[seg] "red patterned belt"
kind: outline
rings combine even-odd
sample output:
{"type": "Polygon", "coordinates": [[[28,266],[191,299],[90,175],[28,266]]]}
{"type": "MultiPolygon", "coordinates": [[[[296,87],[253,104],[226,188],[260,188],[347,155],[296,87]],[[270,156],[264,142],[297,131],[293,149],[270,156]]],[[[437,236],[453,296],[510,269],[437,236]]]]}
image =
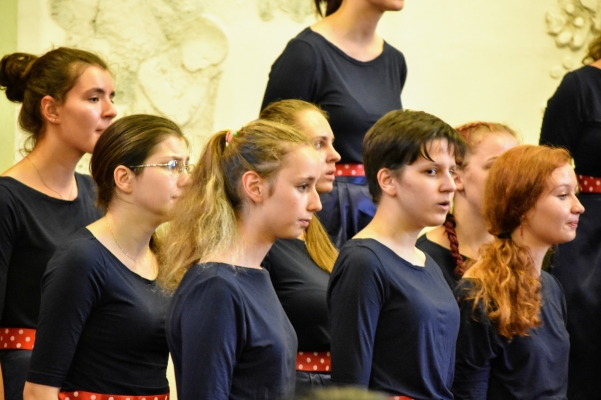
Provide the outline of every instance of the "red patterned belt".
{"type": "Polygon", "coordinates": [[[115,395],[101,394],[83,391],[76,391],[72,392],[59,392],[59,400],[169,400],[169,393],[158,395],[133,396],[125,395],[115,395]]]}
{"type": "Polygon", "coordinates": [[[390,400],[413,400],[415,399],[405,396],[394,396],[390,397],[390,400]]]}
{"type": "Polygon", "coordinates": [[[296,359],[296,371],[315,372],[330,372],[331,368],[331,359],[330,352],[329,351],[325,352],[298,352],[296,359]]]}
{"type": "Polygon", "coordinates": [[[27,328],[0,328],[0,350],[13,350],[17,349],[24,350],[33,350],[36,334],[36,330],[27,328]]]}
{"type": "Polygon", "coordinates": [[[347,163],[345,164],[336,164],[336,176],[365,176],[364,168],[363,164],[355,163],[347,163]]]}
{"type": "Polygon", "coordinates": [[[586,176],[582,175],[577,175],[580,193],[601,193],[601,177],[586,176]]]}

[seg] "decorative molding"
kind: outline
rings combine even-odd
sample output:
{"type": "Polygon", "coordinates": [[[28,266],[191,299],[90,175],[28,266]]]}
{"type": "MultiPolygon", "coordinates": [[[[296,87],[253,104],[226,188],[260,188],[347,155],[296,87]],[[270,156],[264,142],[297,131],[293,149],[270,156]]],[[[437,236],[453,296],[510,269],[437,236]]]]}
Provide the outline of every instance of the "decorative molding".
{"type": "Polygon", "coordinates": [[[278,9],[289,15],[292,20],[299,23],[302,23],[306,17],[315,13],[314,4],[312,0],[258,0],[259,17],[264,21],[268,21],[274,18],[274,12],[278,9]]]}
{"type": "MultiPolygon", "coordinates": [[[[100,54],[108,61],[115,78],[116,93],[115,104],[121,116],[142,113],[160,115],[173,120],[180,125],[194,145],[200,145],[202,140],[212,132],[216,96],[222,70],[222,64],[228,54],[229,42],[224,30],[215,20],[203,13],[201,2],[193,0],[49,0],[52,19],[65,30],[67,37],[65,45],[91,50],[100,54]]],[[[88,163],[84,160],[81,164],[86,169],[88,163]]]]}
{"type": "Polygon", "coordinates": [[[601,0],[558,0],[556,6],[551,10],[547,12],[545,18],[547,29],[547,33],[554,38],[555,43],[558,48],[569,50],[569,54],[564,57],[561,64],[556,65],[551,68],[550,73],[551,77],[555,79],[559,79],[567,72],[579,65],[580,59],[583,51],[589,42],[601,33],[601,0]]]}

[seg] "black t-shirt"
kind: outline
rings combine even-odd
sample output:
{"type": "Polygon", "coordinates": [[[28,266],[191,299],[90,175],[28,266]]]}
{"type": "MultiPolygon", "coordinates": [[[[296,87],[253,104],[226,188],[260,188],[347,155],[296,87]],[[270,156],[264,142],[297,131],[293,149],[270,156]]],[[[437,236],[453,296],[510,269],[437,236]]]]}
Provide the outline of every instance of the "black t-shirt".
{"type": "Polygon", "coordinates": [[[549,99],[543,120],[540,140],[540,144],[563,147],[569,150],[575,160],[575,173],[590,176],[601,177],[601,159],[598,155],[598,151],[601,147],[601,69],[590,66],[586,66],[565,75],[554,95],[549,99]]]}
{"type": "Polygon", "coordinates": [[[330,347],[330,340],[326,297],[329,274],[318,266],[311,258],[307,250],[305,242],[298,239],[278,239],[273,245],[261,265],[269,272],[271,280],[277,295],[297,335],[299,351],[328,351],[330,347]]]}
{"type": "Polygon", "coordinates": [[[75,176],[78,187],[78,197],[71,201],[57,199],[46,195],[10,177],[0,177],[0,327],[13,327],[36,328],[40,305],[40,284],[48,262],[58,245],[65,241],[67,237],[101,217],[100,213],[94,206],[96,196],[94,183],[90,177],[76,173],[75,176]]]}
{"type": "Polygon", "coordinates": [[[406,79],[407,69],[403,54],[385,41],[383,51],[375,60],[364,62],[352,58],[310,28],[306,28],[296,37],[290,41],[284,51],[273,64],[262,104],[262,110],[272,102],[283,99],[299,99],[318,104],[329,114],[329,121],[336,138],[335,147],[341,156],[341,163],[361,163],[363,138],[371,126],[387,112],[402,108],[400,95],[406,79]]]}
{"type": "Polygon", "coordinates": [[[328,299],[331,330],[332,383],[362,386],[396,395],[404,395],[416,399],[452,399],[451,388],[453,378],[455,355],[455,345],[459,328],[459,309],[451,291],[444,279],[440,269],[426,253],[426,266],[416,266],[403,259],[386,246],[373,239],[353,239],[344,244],[332,273],[328,290],[328,299]]]}
{"type": "Polygon", "coordinates": [[[59,247],[49,263],[43,281],[41,310],[35,345],[27,380],[31,382],[61,388],[66,391],[81,390],[104,394],[149,395],[168,393],[166,373],[168,354],[165,330],[165,316],[169,300],[154,283],[129,270],[84,227],[59,247]]]}
{"type": "Polygon", "coordinates": [[[295,367],[297,342],[294,330],[278,300],[266,270],[241,267],[209,262],[192,266],[186,273],[175,294],[168,313],[167,322],[168,341],[174,365],[179,400],[209,399],[213,400],[240,399],[286,399],[293,396],[295,383],[295,367]]]}
{"type": "Polygon", "coordinates": [[[454,291],[459,303],[461,315],[461,324],[457,344],[457,351],[453,392],[456,399],[522,400],[535,399],[566,399],[567,387],[569,344],[569,337],[566,327],[566,305],[561,287],[554,277],[542,270],[541,274],[542,294],[542,305],[540,313],[541,325],[529,331],[526,337],[514,336],[511,341],[498,334],[496,325],[488,319],[481,304],[473,313],[473,301],[464,300],[465,293],[474,286],[469,279],[462,279],[454,291]]]}
{"type": "MultiPolygon", "coordinates": [[[[446,281],[452,290],[457,285],[458,279],[455,274],[455,270],[456,266],[455,261],[450,250],[428,239],[426,235],[424,234],[417,240],[416,247],[431,256],[440,268],[446,281]]],[[[463,255],[464,261],[468,259],[463,255]]]]}

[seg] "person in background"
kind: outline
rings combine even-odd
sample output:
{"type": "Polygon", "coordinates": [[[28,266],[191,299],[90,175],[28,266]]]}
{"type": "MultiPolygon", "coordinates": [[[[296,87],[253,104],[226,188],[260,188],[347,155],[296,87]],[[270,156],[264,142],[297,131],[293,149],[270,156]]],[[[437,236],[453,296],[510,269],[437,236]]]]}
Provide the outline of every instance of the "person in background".
{"type": "Polygon", "coordinates": [[[551,272],[560,282],[565,292],[568,311],[568,328],[571,344],[569,364],[568,398],[573,399],[598,399],[601,391],[601,348],[598,339],[601,333],[601,248],[598,244],[601,238],[601,159],[597,155],[597,149],[601,148],[601,35],[591,43],[585,62],[590,64],[566,74],[556,91],[549,100],[543,118],[539,144],[566,148],[572,155],[579,184],[579,199],[587,210],[586,218],[581,219],[575,240],[559,245],[551,263],[551,272]]]}
{"type": "Polygon", "coordinates": [[[221,131],[209,140],[191,178],[191,182],[167,234],[166,263],[169,267],[161,279],[165,288],[175,292],[168,312],[167,327],[168,342],[174,365],[179,400],[213,399],[287,399],[294,395],[297,340],[294,330],[278,300],[267,271],[260,266],[273,243],[279,238],[297,238],[307,226],[321,206],[315,187],[322,168],[319,157],[306,135],[291,127],[271,121],[256,120],[237,131],[221,131]]]}
{"type": "Polygon", "coordinates": [[[317,104],[328,113],[333,132],[337,138],[335,147],[341,158],[336,170],[337,178],[332,191],[321,196],[323,209],[318,215],[337,248],[341,248],[343,244],[369,223],[375,212],[375,206],[370,199],[364,174],[362,155],[363,138],[370,127],[387,112],[402,108],[401,93],[406,80],[407,68],[403,54],[383,40],[376,32],[378,23],[385,12],[402,10],[405,0],[374,1],[370,0],[314,0],[318,13],[325,17],[303,31],[289,42],[285,49],[272,66],[262,105],[262,110],[274,101],[285,99],[300,99],[317,104]]]}
{"type": "Polygon", "coordinates": [[[379,120],[366,135],[363,152],[367,179],[372,197],[378,208],[373,221],[342,248],[333,270],[328,289],[328,301],[331,332],[332,382],[337,385],[356,385],[398,396],[420,399],[452,399],[451,389],[455,357],[455,343],[459,326],[459,310],[440,268],[432,258],[415,247],[418,236],[423,228],[442,224],[450,208],[455,187],[454,176],[456,166],[455,159],[463,156],[466,145],[462,137],[450,126],[435,116],[420,111],[392,111],[379,120]]]}
{"type": "Polygon", "coordinates": [[[166,375],[168,352],[165,330],[165,317],[169,300],[156,285],[156,277],[163,266],[159,256],[160,246],[155,234],[156,227],[168,220],[188,180],[188,142],[177,125],[168,119],[149,115],[131,115],[123,118],[112,124],[98,141],[92,157],[91,172],[98,189],[98,206],[105,211],[104,217],[75,233],[60,246],[50,261],[43,280],[42,299],[37,339],[24,392],[24,400],[44,400],[69,399],[92,400],[111,396],[167,399],[169,391],[166,375]]]}
{"type": "MultiPolygon", "coordinates": [[[[329,277],[338,253],[315,215],[307,228],[303,230],[298,238],[276,240],[262,263],[263,268],[268,269],[272,283],[280,301],[296,333],[298,341],[298,350],[296,364],[296,394],[299,395],[314,387],[326,386],[329,381],[331,368],[329,330],[326,296],[329,277]]],[[[341,158],[333,146],[334,136],[327,120],[327,114],[313,104],[300,100],[291,99],[276,102],[271,104],[261,112],[260,118],[294,126],[307,136],[319,153],[322,169],[316,185],[317,192],[321,194],[332,191],[335,175],[335,163],[341,158]]]]}
{"type": "Polygon", "coordinates": [[[478,258],[478,251],[481,246],[492,241],[493,236],[488,233],[486,223],[482,214],[482,205],[484,194],[484,185],[490,169],[497,158],[507,150],[519,145],[516,133],[506,125],[490,122],[471,122],[455,128],[468,144],[467,152],[464,158],[457,161],[457,167],[455,179],[457,188],[454,197],[453,212],[448,214],[445,223],[421,236],[418,240],[416,247],[430,255],[441,268],[446,281],[452,290],[467,268],[478,258]]]}
{"type": "Polygon", "coordinates": [[[91,153],[98,139],[117,114],[112,102],[114,94],[113,80],[105,62],[96,55],[86,51],[70,48],[57,48],[39,57],[24,53],[7,54],[0,61],[0,85],[9,100],[22,104],[19,114],[19,125],[29,135],[25,143],[25,158],[0,175],[0,361],[7,400],[22,399],[29,362],[35,341],[41,295],[40,284],[48,262],[57,247],[70,235],[101,217],[94,205],[95,198],[94,185],[90,177],[75,172],[76,166],[85,153],[91,153]]]}
{"type": "Polygon", "coordinates": [[[556,279],[541,269],[545,255],[553,244],[564,243],[574,239],[580,214],[585,210],[576,197],[577,181],[571,166],[571,156],[563,149],[553,149],[543,146],[524,145],[512,149],[501,155],[492,167],[485,188],[483,214],[494,240],[481,249],[481,257],[464,275],[455,290],[461,313],[461,325],[458,338],[453,393],[456,399],[566,399],[568,369],[569,337],[566,327],[566,306],[561,286],[556,279]]]}

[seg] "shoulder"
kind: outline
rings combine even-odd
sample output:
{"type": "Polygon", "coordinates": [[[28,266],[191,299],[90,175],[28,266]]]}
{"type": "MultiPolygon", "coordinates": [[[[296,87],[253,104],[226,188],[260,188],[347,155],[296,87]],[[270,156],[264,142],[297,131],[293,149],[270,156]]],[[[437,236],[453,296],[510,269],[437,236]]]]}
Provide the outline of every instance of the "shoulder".
{"type": "Polygon", "coordinates": [[[334,267],[332,276],[337,273],[341,273],[347,269],[352,269],[352,274],[358,277],[367,274],[383,274],[386,255],[387,248],[375,240],[371,239],[351,239],[342,247],[334,267]]]}
{"type": "Polygon", "coordinates": [[[91,176],[85,174],[81,174],[76,172],[75,174],[76,180],[81,191],[82,189],[88,192],[95,192],[96,190],[95,182],[93,180],[91,176]]]}
{"type": "Polygon", "coordinates": [[[295,265],[294,262],[305,257],[309,257],[309,255],[304,242],[298,239],[278,239],[273,244],[262,263],[262,267],[271,273],[272,273],[274,269],[280,269],[295,265]]]}
{"type": "Polygon", "coordinates": [[[222,263],[199,263],[192,266],[186,273],[178,289],[181,295],[196,297],[200,295],[213,298],[234,297],[239,293],[239,286],[236,281],[236,271],[234,267],[223,264],[222,263]]]}
{"type": "Polygon", "coordinates": [[[560,283],[555,276],[552,275],[545,271],[541,271],[541,284],[545,290],[550,292],[555,297],[563,297],[563,289],[560,283]]]}
{"type": "Polygon", "coordinates": [[[393,58],[405,64],[405,59],[404,54],[393,46],[384,41],[384,47],[383,54],[387,57],[393,58]]]}

